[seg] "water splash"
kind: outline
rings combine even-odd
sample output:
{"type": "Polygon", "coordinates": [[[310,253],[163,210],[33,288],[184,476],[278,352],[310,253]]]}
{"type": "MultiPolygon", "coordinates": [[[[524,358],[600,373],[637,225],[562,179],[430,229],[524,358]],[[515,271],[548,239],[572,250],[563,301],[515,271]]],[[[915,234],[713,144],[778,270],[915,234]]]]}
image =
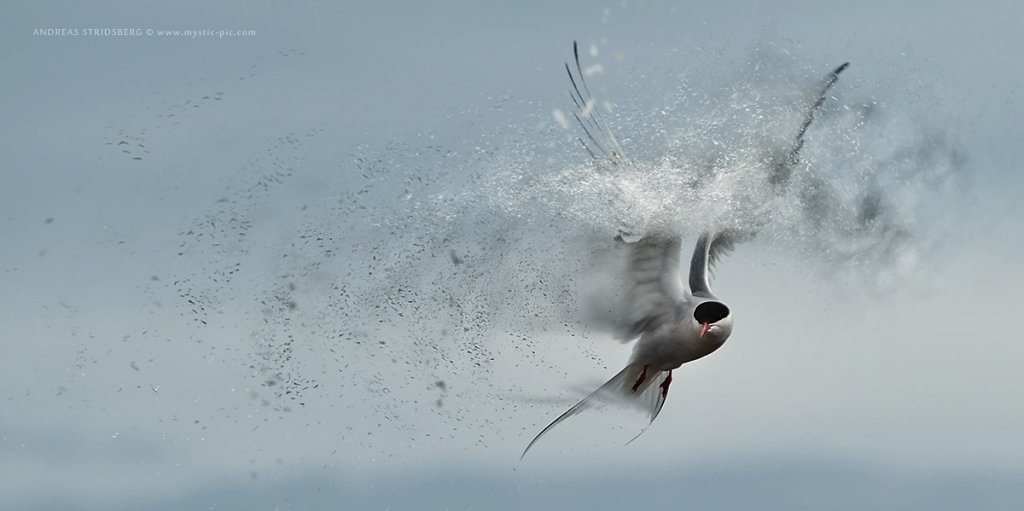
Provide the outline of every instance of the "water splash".
{"type": "MultiPolygon", "coordinates": [[[[197,314],[203,325],[217,316],[209,311],[230,302],[251,313],[252,375],[264,404],[288,412],[317,402],[344,408],[351,417],[342,435],[361,450],[392,454],[402,445],[383,446],[373,438],[382,433],[416,447],[462,431],[493,431],[512,419],[520,404],[494,401],[496,395],[528,386],[529,381],[496,381],[495,374],[552,374],[565,356],[601,364],[589,337],[588,311],[596,280],[616,265],[614,237],[623,223],[631,226],[635,235],[668,228],[689,234],[708,228],[733,228],[753,233],[766,243],[790,244],[807,259],[883,285],[912,271],[934,236],[936,218],[951,211],[942,204],[963,182],[964,156],[954,135],[936,124],[917,121],[920,107],[897,91],[868,90],[848,73],[819,112],[797,164],[783,184],[771,182],[772,171],[790,148],[823,71],[799,68],[781,58],[758,53],[731,79],[714,85],[684,81],[655,108],[616,108],[609,117],[634,165],[611,172],[598,168],[551,114],[553,109],[519,103],[532,113],[467,143],[419,146],[394,143],[381,147],[360,147],[337,162],[305,159],[301,169],[292,158],[324,142],[321,132],[286,139],[287,158],[272,155],[264,166],[255,161],[226,193],[226,203],[207,214],[187,232],[190,254],[227,281],[249,275],[250,295],[227,296],[235,291],[197,276],[181,279],[183,296],[204,303],[197,314]],[[335,191],[315,201],[281,192],[279,185],[318,168],[338,169],[316,174],[322,186],[335,191]],[[261,225],[256,214],[269,203],[303,208],[286,227],[261,225]],[[629,112],[670,112],[653,120],[629,112]],[[443,405],[437,398],[438,381],[445,382],[443,405]]],[[[464,441],[486,445],[488,433],[464,441]]],[[[614,79],[612,69],[595,78],[614,79]]]]}

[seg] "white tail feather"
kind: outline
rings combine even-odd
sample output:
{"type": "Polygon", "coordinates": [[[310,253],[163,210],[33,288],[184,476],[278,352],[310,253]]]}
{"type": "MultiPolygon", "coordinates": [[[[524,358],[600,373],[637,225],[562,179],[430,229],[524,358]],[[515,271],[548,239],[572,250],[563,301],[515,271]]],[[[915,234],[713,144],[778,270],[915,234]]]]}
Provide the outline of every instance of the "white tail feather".
{"type": "MultiPolygon", "coordinates": [[[[604,384],[575,405],[567,410],[543,429],[528,445],[521,455],[521,460],[534,444],[550,430],[567,419],[584,411],[604,406],[609,404],[632,407],[648,413],[649,417],[648,426],[658,416],[664,404],[667,393],[666,379],[670,377],[670,373],[646,368],[640,364],[630,364],[604,384]]],[[[645,427],[631,442],[641,435],[647,428],[645,427]]]]}

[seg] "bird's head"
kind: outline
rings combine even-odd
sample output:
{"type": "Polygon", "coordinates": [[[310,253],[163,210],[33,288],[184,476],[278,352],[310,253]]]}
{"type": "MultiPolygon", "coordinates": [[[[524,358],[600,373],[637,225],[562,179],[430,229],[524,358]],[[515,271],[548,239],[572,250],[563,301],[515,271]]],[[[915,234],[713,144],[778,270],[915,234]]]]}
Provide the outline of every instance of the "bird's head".
{"type": "Polygon", "coordinates": [[[693,318],[701,340],[710,341],[724,342],[732,332],[732,322],[731,311],[724,303],[714,300],[710,300],[701,303],[694,309],[693,318]]]}

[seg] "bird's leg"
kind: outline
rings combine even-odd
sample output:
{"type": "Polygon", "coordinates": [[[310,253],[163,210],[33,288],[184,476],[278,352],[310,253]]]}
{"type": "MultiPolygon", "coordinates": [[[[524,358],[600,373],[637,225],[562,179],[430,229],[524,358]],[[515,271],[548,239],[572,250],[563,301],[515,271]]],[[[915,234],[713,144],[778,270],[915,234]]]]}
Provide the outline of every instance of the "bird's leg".
{"type": "Polygon", "coordinates": [[[636,381],[632,387],[632,392],[636,392],[641,384],[646,380],[647,374],[647,370],[648,366],[644,365],[641,373],[636,381]]]}
{"type": "Polygon", "coordinates": [[[662,395],[663,399],[667,397],[667,393],[670,385],[672,381],[672,372],[673,371],[669,370],[668,375],[665,379],[660,385],[662,391],[662,395]]]}

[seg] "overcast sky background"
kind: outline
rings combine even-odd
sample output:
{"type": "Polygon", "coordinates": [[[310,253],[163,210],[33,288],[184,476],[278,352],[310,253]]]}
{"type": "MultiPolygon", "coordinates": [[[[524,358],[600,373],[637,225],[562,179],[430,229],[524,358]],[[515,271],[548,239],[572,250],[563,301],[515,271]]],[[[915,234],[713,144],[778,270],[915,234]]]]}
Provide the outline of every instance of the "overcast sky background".
{"type": "MultiPolygon", "coordinates": [[[[546,2],[340,5],[229,2],[175,7],[124,2],[21,2],[0,7],[0,122],[4,185],[0,187],[0,299],[6,319],[0,325],[0,507],[7,509],[474,509],[666,507],[684,505],[708,509],[1005,509],[1024,500],[1024,409],[1020,404],[1024,347],[1012,322],[1021,310],[1023,210],[1020,47],[1024,9],[1015,3],[864,2],[827,7],[815,2],[579,3],[550,6],[546,2]],[[600,230],[604,212],[590,196],[565,186],[587,157],[552,113],[570,111],[563,66],[575,38],[599,70],[588,77],[597,95],[614,105],[611,126],[638,160],[688,148],[676,135],[697,124],[711,132],[744,123],[736,91],[803,95],[840,62],[851,62],[807,141],[806,159],[840,195],[865,183],[842,181],[848,165],[869,168],[886,156],[941,173],[877,178],[891,218],[914,228],[915,257],[840,259],[795,222],[741,247],[721,264],[714,288],[734,309],[737,328],[720,352],[677,371],[673,394],[653,428],[624,448],[610,416],[576,420],[517,461],[532,436],[580,395],[617,372],[630,352],[601,331],[581,327],[569,313],[586,271],[571,251],[584,230],[600,230]],[[254,37],[33,36],[34,28],[120,28],[256,30],[254,37]],[[853,128],[843,122],[869,102],[879,113],[853,128]]],[[[706,219],[681,218],[688,245],[706,219]]]]}

